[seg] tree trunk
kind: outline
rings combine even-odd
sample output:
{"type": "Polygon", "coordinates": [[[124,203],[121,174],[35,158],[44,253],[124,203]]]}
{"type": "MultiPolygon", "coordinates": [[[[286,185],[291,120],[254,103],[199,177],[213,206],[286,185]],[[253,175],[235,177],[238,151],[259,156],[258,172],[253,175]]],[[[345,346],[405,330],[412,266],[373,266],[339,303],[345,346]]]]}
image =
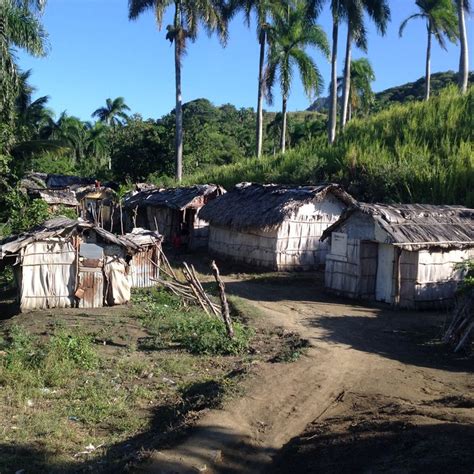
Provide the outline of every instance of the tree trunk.
{"type": "Polygon", "coordinates": [[[427,44],[426,65],[426,69],[425,92],[425,100],[429,100],[430,96],[431,74],[431,49],[432,39],[431,22],[429,22],[427,27],[428,39],[427,44]]]}
{"type": "MultiPolygon", "coordinates": [[[[181,182],[182,178],[183,154],[183,130],[182,103],[181,80],[181,56],[180,39],[176,36],[174,40],[175,52],[175,71],[176,93],[176,98],[175,117],[176,121],[175,140],[175,177],[178,182],[181,182]]],[[[181,13],[179,4],[176,1],[175,26],[175,30],[178,31],[181,29],[181,13]]]]}
{"type": "Polygon", "coordinates": [[[353,36],[352,32],[352,28],[349,22],[348,27],[346,50],[345,62],[344,73],[343,96],[342,110],[341,113],[341,130],[343,130],[347,122],[350,89],[351,67],[351,56],[352,52],[351,49],[353,36]]]}
{"type": "Polygon", "coordinates": [[[283,94],[282,107],[282,124],[281,133],[280,148],[282,153],[285,153],[286,149],[286,139],[287,117],[287,99],[286,94],[283,94]]]}
{"type": "Polygon", "coordinates": [[[329,111],[328,136],[328,140],[330,144],[334,143],[336,137],[337,117],[337,58],[338,36],[338,19],[335,15],[333,18],[332,47],[331,72],[330,98],[329,111]]]}
{"type": "Polygon", "coordinates": [[[263,30],[260,35],[260,47],[259,70],[258,96],[257,113],[256,136],[256,152],[257,158],[261,158],[263,145],[263,104],[264,82],[264,58],[265,52],[266,34],[263,30]]]}
{"type": "Polygon", "coordinates": [[[469,75],[469,64],[468,47],[466,27],[465,16],[465,4],[464,0],[457,0],[458,16],[459,27],[460,47],[460,54],[459,77],[459,86],[462,93],[464,93],[467,91],[469,75]]]}

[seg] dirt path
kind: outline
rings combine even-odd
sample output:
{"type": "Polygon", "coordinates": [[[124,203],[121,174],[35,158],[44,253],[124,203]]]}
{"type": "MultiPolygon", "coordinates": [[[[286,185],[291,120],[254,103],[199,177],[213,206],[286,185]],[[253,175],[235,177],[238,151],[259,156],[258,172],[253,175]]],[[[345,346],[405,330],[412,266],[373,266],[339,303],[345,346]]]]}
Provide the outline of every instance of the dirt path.
{"type": "MultiPolygon", "coordinates": [[[[474,389],[472,360],[452,360],[443,349],[426,343],[436,335],[444,315],[425,313],[396,312],[384,309],[355,305],[349,301],[329,299],[316,286],[305,284],[296,285],[289,282],[270,282],[228,280],[227,290],[247,300],[262,310],[263,315],[259,323],[265,326],[279,326],[299,333],[311,343],[311,349],[295,363],[262,363],[256,366],[245,384],[244,396],[229,402],[220,410],[212,410],[202,417],[189,437],[180,445],[170,450],[154,453],[149,464],[142,467],[145,472],[263,472],[283,446],[306,429],[308,425],[320,422],[335,414],[354,409],[353,394],[370,399],[383,399],[417,406],[431,403],[430,416],[436,417],[436,408],[432,402],[443,397],[458,396],[461,390],[468,393],[474,389]]],[[[474,423],[473,410],[465,410],[461,413],[451,414],[451,421],[455,415],[465,422],[474,423]]],[[[291,459],[285,459],[281,464],[292,463],[291,459]]]]}

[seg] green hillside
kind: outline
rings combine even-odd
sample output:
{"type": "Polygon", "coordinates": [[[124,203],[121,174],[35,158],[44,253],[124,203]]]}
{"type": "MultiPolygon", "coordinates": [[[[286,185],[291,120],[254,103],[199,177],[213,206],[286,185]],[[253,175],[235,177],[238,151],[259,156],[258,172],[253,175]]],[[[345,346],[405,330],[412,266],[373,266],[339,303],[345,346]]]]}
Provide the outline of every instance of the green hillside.
{"type": "MultiPolygon", "coordinates": [[[[404,103],[416,100],[423,100],[425,83],[425,77],[423,76],[416,81],[386,89],[375,94],[374,110],[378,110],[394,103],[404,103]]],[[[458,78],[458,74],[453,71],[447,71],[445,72],[433,73],[431,77],[431,90],[432,94],[436,94],[448,86],[457,84],[458,78]]],[[[329,105],[329,97],[323,97],[315,100],[307,110],[310,111],[327,112],[329,105]]],[[[474,79],[474,72],[470,72],[470,84],[474,79]]]]}
{"type": "Polygon", "coordinates": [[[474,91],[472,87],[464,97],[452,86],[428,102],[414,102],[401,105],[394,105],[365,119],[355,119],[349,124],[343,137],[332,147],[328,145],[323,134],[308,141],[283,155],[268,156],[259,161],[255,159],[244,159],[230,165],[209,168],[186,179],[187,183],[212,182],[229,187],[240,181],[247,181],[309,184],[327,180],[340,182],[359,199],[369,201],[392,201],[438,203],[458,203],[474,207],[474,149],[472,137],[474,121],[474,91]]]}

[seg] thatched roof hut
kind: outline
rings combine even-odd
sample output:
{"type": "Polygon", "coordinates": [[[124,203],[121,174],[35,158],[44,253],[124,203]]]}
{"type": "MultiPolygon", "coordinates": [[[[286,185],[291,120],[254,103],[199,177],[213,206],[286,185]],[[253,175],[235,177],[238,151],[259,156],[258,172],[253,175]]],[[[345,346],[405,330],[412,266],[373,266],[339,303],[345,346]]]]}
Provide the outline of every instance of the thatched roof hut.
{"type": "Polygon", "coordinates": [[[200,217],[209,222],[211,227],[209,245],[210,252],[254,265],[280,270],[310,269],[324,263],[326,247],[319,240],[326,227],[337,220],[346,206],[355,205],[356,201],[337,184],[326,184],[299,187],[271,184],[264,185],[249,183],[241,183],[229,192],[206,205],[201,211],[200,217]]]}
{"type": "Polygon", "coordinates": [[[54,174],[30,172],[20,181],[20,189],[32,199],[43,199],[53,211],[57,211],[60,206],[74,208],[77,212],[78,217],[91,220],[107,228],[111,228],[113,211],[116,199],[115,183],[101,183],[93,178],[54,174]]]}
{"type": "Polygon", "coordinates": [[[339,220],[324,232],[322,240],[331,238],[331,250],[327,257],[326,274],[326,287],[349,296],[368,298],[408,307],[422,307],[451,301],[461,274],[456,264],[474,256],[474,210],[459,206],[441,206],[421,204],[361,204],[357,208],[349,208],[339,220]]]}
{"type": "MultiPolygon", "coordinates": [[[[150,231],[136,230],[134,234],[123,236],[117,236],[92,223],[81,220],[73,220],[63,217],[59,217],[50,220],[25,233],[7,238],[0,242],[0,264],[13,266],[19,291],[18,297],[21,309],[26,310],[46,308],[79,306],[85,308],[126,303],[130,298],[130,290],[133,283],[129,274],[146,274],[148,279],[151,270],[156,276],[159,262],[158,254],[153,252],[161,244],[161,236],[150,231]],[[140,260],[136,256],[145,254],[148,258],[140,260]],[[147,261],[157,255],[152,265],[147,261]],[[133,268],[138,263],[141,268],[133,268]]],[[[145,281],[146,277],[138,280],[145,281]]]]}
{"type": "Polygon", "coordinates": [[[127,220],[129,228],[138,226],[159,231],[168,242],[181,240],[183,245],[193,248],[207,246],[208,230],[208,225],[199,218],[200,209],[206,204],[226,192],[222,187],[210,184],[184,187],[147,189],[141,184],[142,191],[134,193],[124,199],[124,207],[127,212],[127,220]]]}

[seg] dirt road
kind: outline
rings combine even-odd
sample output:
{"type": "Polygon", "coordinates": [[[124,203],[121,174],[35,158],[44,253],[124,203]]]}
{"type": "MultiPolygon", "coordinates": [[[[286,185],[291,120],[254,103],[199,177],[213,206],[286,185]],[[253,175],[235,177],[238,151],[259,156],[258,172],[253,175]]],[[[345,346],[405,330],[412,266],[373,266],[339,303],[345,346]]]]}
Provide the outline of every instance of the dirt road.
{"type": "MultiPolygon", "coordinates": [[[[279,326],[291,331],[296,331],[312,344],[307,353],[295,363],[263,363],[256,365],[246,382],[244,395],[227,403],[221,410],[212,410],[202,417],[188,438],[173,449],[153,453],[150,462],[140,469],[147,472],[261,472],[265,470],[287,472],[341,472],[345,450],[324,451],[326,458],[315,464],[317,457],[310,447],[324,439],[333,444],[336,435],[350,446],[372,430],[367,428],[367,422],[382,421],[389,436],[407,429],[443,425],[452,431],[459,427],[459,438],[468,443],[474,440],[473,360],[452,357],[442,346],[434,343],[446,316],[438,313],[395,312],[389,309],[358,305],[348,300],[329,298],[316,284],[294,283],[290,280],[270,281],[228,279],[227,288],[229,292],[246,299],[263,311],[259,323],[265,327],[279,326]],[[296,459],[300,461],[299,470],[293,468],[296,459]],[[358,431],[358,425],[367,429],[358,431]]],[[[362,453],[368,460],[381,454],[364,439],[366,449],[362,453]]],[[[378,469],[383,471],[383,460],[378,459],[378,469]]],[[[424,443],[425,452],[429,453],[431,445],[424,443]]],[[[348,471],[353,466],[365,467],[349,462],[348,471]]],[[[395,454],[390,452],[392,467],[395,454]]]]}

